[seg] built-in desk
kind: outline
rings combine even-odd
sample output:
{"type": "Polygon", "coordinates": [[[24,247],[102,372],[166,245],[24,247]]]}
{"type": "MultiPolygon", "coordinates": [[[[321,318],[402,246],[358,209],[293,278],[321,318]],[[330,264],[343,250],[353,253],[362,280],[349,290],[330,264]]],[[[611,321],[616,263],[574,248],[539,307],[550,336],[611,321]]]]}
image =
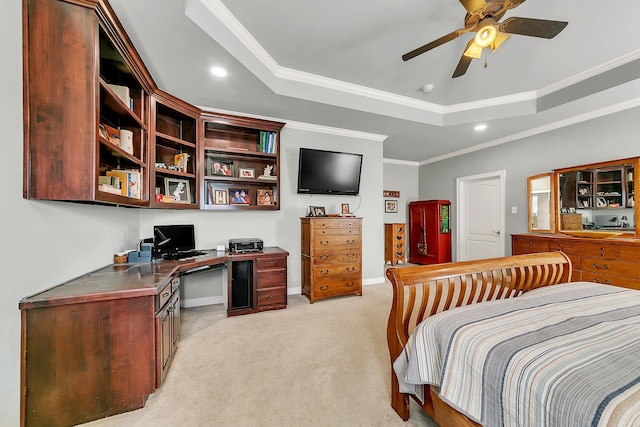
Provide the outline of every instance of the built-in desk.
{"type": "MultiPolygon", "coordinates": [[[[117,264],[109,265],[39,293],[23,298],[19,304],[22,319],[21,354],[21,425],[70,426],[143,407],[148,396],[161,385],[176,349],[180,333],[180,273],[207,266],[251,262],[252,306],[228,314],[239,314],[286,307],[286,251],[273,247],[254,254],[222,254],[212,251],[205,255],[183,260],[133,264],[117,264]]],[[[229,282],[231,299],[234,278],[230,267],[229,282]]]]}

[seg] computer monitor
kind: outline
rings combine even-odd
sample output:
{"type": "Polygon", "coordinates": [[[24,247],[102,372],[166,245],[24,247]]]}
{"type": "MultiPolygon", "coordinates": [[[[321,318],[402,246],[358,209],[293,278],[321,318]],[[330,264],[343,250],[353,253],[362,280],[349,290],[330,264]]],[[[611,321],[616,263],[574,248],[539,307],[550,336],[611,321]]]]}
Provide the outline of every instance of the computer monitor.
{"type": "Polygon", "coordinates": [[[167,254],[174,254],[180,252],[187,251],[195,249],[195,239],[194,224],[188,225],[158,225],[154,226],[154,247],[155,257],[159,258],[167,254]]]}

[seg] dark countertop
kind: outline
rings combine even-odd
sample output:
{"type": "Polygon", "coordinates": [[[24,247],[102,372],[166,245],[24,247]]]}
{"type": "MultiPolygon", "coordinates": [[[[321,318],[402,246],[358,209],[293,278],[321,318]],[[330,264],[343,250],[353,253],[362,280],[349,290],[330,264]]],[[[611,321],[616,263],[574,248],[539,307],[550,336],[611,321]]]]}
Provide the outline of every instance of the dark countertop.
{"type": "Polygon", "coordinates": [[[149,263],[137,263],[111,264],[38,293],[24,298],[20,301],[19,306],[21,310],[30,308],[100,300],[116,299],[126,297],[133,297],[157,294],[163,287],[175,274],[195,268],[226,263],[229,257],[227,253],[219,254],[215,251],[205,251],[207,255],[172,261],[160,260],[149,263]]]}

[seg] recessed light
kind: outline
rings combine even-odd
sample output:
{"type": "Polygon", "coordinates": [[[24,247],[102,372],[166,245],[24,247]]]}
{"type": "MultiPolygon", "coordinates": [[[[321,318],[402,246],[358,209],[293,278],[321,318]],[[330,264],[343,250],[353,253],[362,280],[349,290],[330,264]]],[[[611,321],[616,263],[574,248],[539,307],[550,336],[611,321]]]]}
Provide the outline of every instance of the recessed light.
{"type": "Polygon", "coordinates": [[[227,75],[227,71],[224,69],[220,67],[212,67],[211,70],[210,70],[213,75],[217,77],[224,77],[227,75]]]}
{"type": "Polygon", "coordinates": [[[485,124],[479,124],[474,127],[474,130],[478,132],[481,131],[485,130],[487,127],[487,125],[485,124]]]}
{"type": "Polygon", "coordinates": [[[432,84],[426,84],[420,88],[420,91],[424,93],[429,93],[434,89],[434,85],[432,84]]]}

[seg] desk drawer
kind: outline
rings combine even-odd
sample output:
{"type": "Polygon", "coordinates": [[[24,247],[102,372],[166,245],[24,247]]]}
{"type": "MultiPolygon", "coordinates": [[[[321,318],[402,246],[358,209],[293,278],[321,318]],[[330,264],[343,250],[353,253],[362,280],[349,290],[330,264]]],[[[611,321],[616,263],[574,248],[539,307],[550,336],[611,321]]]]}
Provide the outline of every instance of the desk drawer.
{"type": "Polygon", "coordinates": [[[286,282],[286,269],[278,269],[276,270],[270,270],[258,271],[258,279],[257,288],[273,287],[275,285],[284,285],[286,282]]]}
{"type": "Polygon", "coordinates": [[[257,301],[258,309],[265,307],[276,305],[286,305],[286,287],[276,287],[278,288],[273,288],[258,290],[257,295],[257,301]]]}
{"type": "Polygon", "coordinates": [[[263,258],[259,257],[257,260],[257,269],[260,270],[271,269],[282,268],[286,268],[286,257],[263,258]]]}

